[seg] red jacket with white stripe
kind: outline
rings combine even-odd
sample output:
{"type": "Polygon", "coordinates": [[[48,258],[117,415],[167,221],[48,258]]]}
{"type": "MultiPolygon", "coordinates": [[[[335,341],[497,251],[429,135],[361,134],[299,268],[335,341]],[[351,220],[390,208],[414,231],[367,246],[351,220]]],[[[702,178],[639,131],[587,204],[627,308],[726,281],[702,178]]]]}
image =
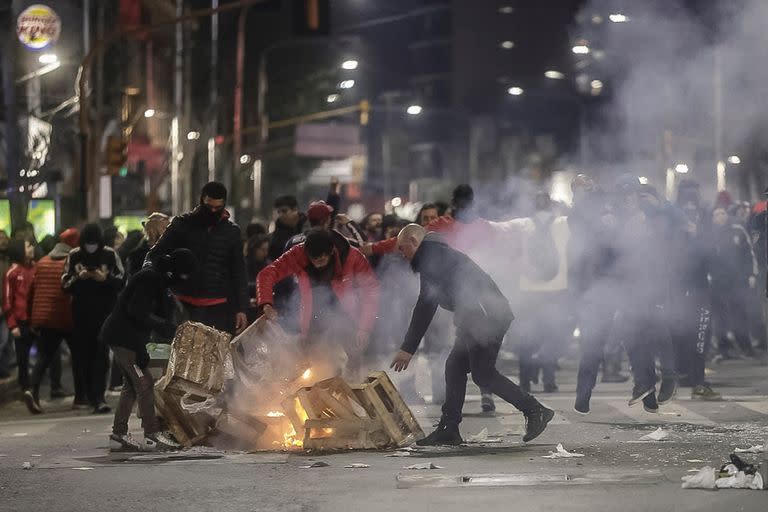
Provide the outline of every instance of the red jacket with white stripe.
{"type": "Polygon", "coordinates": [[[31,307],[31,289],[35,272],[34,264],[29,266],[25,266],[14,263],[8,271],[4,282],[3,305],[3,312],[5,315],[8,327],[11,330],[19,326],[19,322],[26,322],[29,320],[31,307]]]}
{"type": "MultiPolygon", "coordinates": [[[[330,284],[337,297],[342,308],[352,319],[357,319],[357,329],[370,333],[374,326],[378,310],[379,296],[379,283],[367,260],[359,250],[348,246],[344,250],[334,249],[334,274],[330,284]]],[[[271,264],[262,270],[257,276],[256,297],[259,306],[273,303],[273,289],[275,284],[285,278],[292,275],[296,276],[301,297],[300,316],[300,326],[303,334],[308,334],[313,311],[311,282],[306,269],[311,264],[302,244],[292,248],[271,264]]]]}

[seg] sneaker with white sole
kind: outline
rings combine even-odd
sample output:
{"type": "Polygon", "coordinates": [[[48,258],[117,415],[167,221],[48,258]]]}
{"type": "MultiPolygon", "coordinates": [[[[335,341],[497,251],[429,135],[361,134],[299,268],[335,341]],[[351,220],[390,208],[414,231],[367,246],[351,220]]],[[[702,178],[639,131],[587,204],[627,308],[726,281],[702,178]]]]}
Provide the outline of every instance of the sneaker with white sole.
{"type": "Polygon", "coordinates": [[[122,435],[111,434],[109,438],[109,447],[111,452],[138,452],[142,450],[139,442],[132,438],[131,434],[129,432],[128,434],[122,435]]]}
{"type": "Polygon", "coordinates": [[[147,436],[145,435],[142,447],[142,451],[172,451],[181,449],[181,446],[162,432],[160,432],[147,436]]]}

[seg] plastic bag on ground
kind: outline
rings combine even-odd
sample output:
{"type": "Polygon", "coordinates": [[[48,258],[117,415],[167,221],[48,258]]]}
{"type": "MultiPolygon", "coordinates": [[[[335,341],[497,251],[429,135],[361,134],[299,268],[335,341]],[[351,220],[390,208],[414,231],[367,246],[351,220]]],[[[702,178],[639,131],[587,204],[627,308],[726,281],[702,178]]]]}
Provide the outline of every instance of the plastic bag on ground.
{"type": "Polygon", "coordinates": [[[742,471],[738,471],[736,474],[725,478],[720,478],[715,481],[715,486],[719,489],[725,488],[742,489],[763,490],[763,481],[762,477],[759,473],[754,475],[748,475],[742,471]]]}
{"type": "Polygon", "coordinates": [[[431,462],[421,463],[415,464],[408,466],[402,468],[408,470],[423,470],[440,469],[444,468],[436,465],[431,462]]]}
{"type": "Polygon", "coordinates": [[[690,475],[682,476],[682,488],[699,489],[715,489],[715,469],[711,467],[707,466],[698,471],[697,473],[690,475]]]}
{"type": "Polygon", "coordinates": [[[661,441],[669,437],[669,433],[665,431],[660,427],[651,433],[643,436],[638,440],[643,441],[661,441]]]}
{"type": "Polygon", "coordinates": [[[554,452],[550,451],[548,455],[541,457],[550,459],[563,458],[573,458],[584,457],[584,454],[569,452],[563,448],[562,443],[559,443],[556,448],[554,452]]]}

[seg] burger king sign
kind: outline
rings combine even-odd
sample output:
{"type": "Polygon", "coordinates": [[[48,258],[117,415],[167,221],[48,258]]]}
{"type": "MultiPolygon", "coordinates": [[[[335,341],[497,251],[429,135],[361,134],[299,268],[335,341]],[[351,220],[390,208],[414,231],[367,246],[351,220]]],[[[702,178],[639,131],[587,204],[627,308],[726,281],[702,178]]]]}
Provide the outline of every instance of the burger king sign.
{"type": "Polygon", "coordinates": [[[21,43],[31,50],[42,50],[54,44],[58,41],[61,31],[61,22],[59,17],[54,10],[45,5],[35,4],[24,10],[19,16],[17,20],[17,35],[21,43]]]}

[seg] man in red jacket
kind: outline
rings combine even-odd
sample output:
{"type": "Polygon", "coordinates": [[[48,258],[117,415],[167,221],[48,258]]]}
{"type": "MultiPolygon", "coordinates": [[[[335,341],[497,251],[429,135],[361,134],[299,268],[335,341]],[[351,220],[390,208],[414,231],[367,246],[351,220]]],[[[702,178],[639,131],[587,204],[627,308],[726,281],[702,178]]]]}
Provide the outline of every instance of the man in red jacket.
{"type": "Polygon", "coordinates": [[[379,297],[379,284],[366,258],[341,237],[333,237],[330,232],[323,230],[314,230],[307,234],[305,242],[292,248],[278,259],[260,272],[257,278],[257,302],[267,319],[277,320],[277,313],[273,306],[273,288],[276,283],[289,276],[296,276],[301,302],[299,317],[300,327],[306,349],[311,349],[325,341],[340,343],[348,357],[347,369],[352,372],[358,371],[362,362],[362,353],[367,344],[376,319],[379,297]]]}
{"type": "Polygon", "coordinates": [[[82,357],[79,353],[80,347],[70,341],[73,325],[71,296],[65,293],[61,285],[61,278],[67,258],[72,249],[79,246],[79,230],[70,228],[60,234],[59,241],[50,253],[43,257],[37,264],[31,292],[32,303],[30,324],[39,333],[38,346],[38,359],[32,373],[31,386],[31,399],[25,395],[26,404],[32,415],[43,412],[39,402],[39,388],[43,375],[57,355],[61,341],[65,340],[72,354],[72,364],[75,392],[73,408],[88,408],[81,363],[82,357]]]}
{"type": "Polygon", "coordinates": [[[34,264],[34,245],[27,240],[19,239],[13,239],[9,245],[8,252],[12,265],[6,274],[3,293],[3,309],[9,330],[15,344],[18,370],[18,383],[23,392],[28,393],[30,385],[29,378],[29,353],[35,339],[29,325],[30,290],[35,271],[34,264]]]}

